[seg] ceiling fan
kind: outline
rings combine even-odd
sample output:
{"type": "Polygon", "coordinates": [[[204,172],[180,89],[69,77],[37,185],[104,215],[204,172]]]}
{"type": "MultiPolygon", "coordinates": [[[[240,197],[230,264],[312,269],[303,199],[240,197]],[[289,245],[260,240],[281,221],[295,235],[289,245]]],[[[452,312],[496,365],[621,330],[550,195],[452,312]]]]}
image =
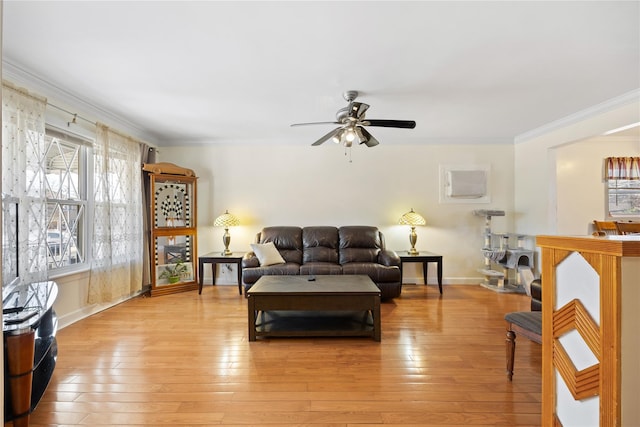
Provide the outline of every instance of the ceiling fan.
{"type": "Polygon", "coordinates": [[[322,124],[336,124],[340,126],[323,136],[311,145],[318,146],[331,139],[334,143],[341,143],[346,147],[351,147],[353,143],[362,144],[372,147],[379,144],[379,141],[372,136],[365,128],[365,126],[413,129],[416,125],[416,121],[402,120],[372,119],[366,119],[365,114],[370,105],[359,102],[355,102],[359,92],[351,90],[343,94],[344,99],[349,103],[347,107],[341,108],[336,115],[336,121],[332,122],[322,122],[302,123],[292,124],[291,127],[322,124]]]}

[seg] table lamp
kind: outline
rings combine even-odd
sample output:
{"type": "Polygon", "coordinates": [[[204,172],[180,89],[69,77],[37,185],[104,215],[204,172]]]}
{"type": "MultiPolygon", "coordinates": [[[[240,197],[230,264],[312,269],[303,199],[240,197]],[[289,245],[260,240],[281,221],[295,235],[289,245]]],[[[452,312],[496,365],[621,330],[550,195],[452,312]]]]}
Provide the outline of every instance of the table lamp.
{"type": "Polygon", "coordinates": [[[224,227],[223,243],[225,248],[221,255],[227,256],[233,254],[229,249],[230,240],[229,227],[241,225],[239,221],[235,216],[231,214],[226,209],[225,213],[217,217],[214,221],[214,226],[219,227],[224,227]]]}
{"type": "Polygon", "coordinates": [[[419,214],[415,212],[412,208],[410,211],[402,215],[398,222],[399,224],[404,225],[411,225],[411,231],[409,236],[409,240],[411,244],[411,248],[408,252],[408,254],[413,255],[417,255],[419,252],[416,250],[415,245],[417,241],[417,235],[415,231],[415,226],[420,225],[425,225],[426,223],[425,219],[419,214]]]}

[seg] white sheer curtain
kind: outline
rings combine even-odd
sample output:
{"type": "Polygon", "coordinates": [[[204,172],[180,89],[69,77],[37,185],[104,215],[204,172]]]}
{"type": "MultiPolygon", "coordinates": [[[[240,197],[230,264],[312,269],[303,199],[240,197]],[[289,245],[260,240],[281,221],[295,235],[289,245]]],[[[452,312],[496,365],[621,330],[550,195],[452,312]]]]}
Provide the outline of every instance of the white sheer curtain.
{"type": "Polygon", "coordinates": [[[142,289],[143,274],[143,220],[142,171],[140,142],[116,132],[103,125],[98,123],[94,148],[94,216],[91,270],[90,274],[88,303],[111,302],[133,294],[142,289]]]}
{"type": "Polygon", "coordinates": [[[17,214],[3,219],[9,233],[7,242],[3,240],[3,278],[5,271],[16,271],[22,283],[47,280],[46,199],[44,173],[42,166],[45,155],[45,116],[46,100],[15,87],[7,82],[3,82],[2,89],[2,189],[3,201],[11,201],[17,208],[17,214]]]}

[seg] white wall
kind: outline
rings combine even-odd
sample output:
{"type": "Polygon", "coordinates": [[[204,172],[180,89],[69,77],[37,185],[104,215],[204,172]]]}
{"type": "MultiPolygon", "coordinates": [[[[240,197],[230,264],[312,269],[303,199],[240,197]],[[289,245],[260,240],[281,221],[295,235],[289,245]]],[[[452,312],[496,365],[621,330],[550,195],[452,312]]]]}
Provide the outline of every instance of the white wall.
{"type": "MultiPolygon", "coordinates": [[[[271,146],[219,144],[187,147],[160,147],[158,161],[167,161],[196,170],[198,177],[198,254],[222,250],[222,230],[212,227],[213,220],[227,209],[241,219],[242,225],[230,230],[232,236],[230,249],[245,252],[262,226],[277,225],[375,225],[384,232],[388,249],[401,250],[409,248],[407,227],[397,225],[398,218],[412,207],[426,218],[427,226],[417,228],[418,238],[417,249],[443,254],[444,283],[479,283],[480,276],[477,270],[482,264],[482,253],[484,220],[471,214],[474,209],[493,208],[507,210],[508,216],[495,218],[493,230],[505,232],[512,230],[513,192],[513,145],[394,145],[393,141],[385,141],[373,148],[353,147],[351,163],[341,147],[329,143],[315,148],[307,144],[271,146]],[[491,165],[491,204],[439,204],[439,169],[440,165],[491,165]]],[[[423,283],[419,265],[410,263],[405,272],[407,282],[423,283]]],[[[219,277],[222,282],[235,283],[235,273],[219,277]]],[[[430,266],[428,283],[435,283],[435,266],[430,266]]],[[[209,268],[205,272],[205,283],[211,283],[209,268]]]]}
{"type": "MultiPolygon", "coordinates": [[[[529,235],[550,234],[558,234],[558,221],[557,210],[558,196],[556,192],[556,162],[557,148],[570,143],[583,141],[603,134],[608,131],[640,121],[640,103],[637,96],[631,101],[596,115],[589,116],[535,137],[516,143],[514,148],[515,168],[514,174],[515,178],[514,198],[515,210],[514,218],[516,232],[529,235]]],[[[572,195],[576,198],[589,197],[584,195],[601,190],[586,186],[581,188],[576,188],[572,195]]],[[[602,209],[590,215],[595,218],[602,215],[602,209]]]]}
{"type": "MultiPolygon", "coordinates": [[[[593,151],[593,146],[585,145],[588,150],[576,158],[575,171],[568,175],[566,170],[571,154],[579,151],[582,143],[601,136],[606,132],[640,121],[640,97],[638,91],[623,97],[623,101],[616,105],[594,107],[594,110],[603,110],[598,114],[578,113],[564,126],[554,124],[554,129],[517,142],[514,147],[515,168],[514,207],[515,232],[534,236],[541,235],[574,234],[588,234],[585,222],[604,217],[603,183],[596,183],[593,168],[595,164],[602,161],[602,151],[593,151]],[[593,212],[585,210],[579,217],[572,218],[575,213],[571,204],[593,210],[593,212]],[[583,174],[588,178],[581,182],[577,176],[583,174]],[[574,189],[568,188],[575,183],[574,189]]],[[[541,260],[538,252],[535,257],[536,270],[540,272],[541,260]]],[[[614,155],[620,151],[616,147],[614,155]]]]}

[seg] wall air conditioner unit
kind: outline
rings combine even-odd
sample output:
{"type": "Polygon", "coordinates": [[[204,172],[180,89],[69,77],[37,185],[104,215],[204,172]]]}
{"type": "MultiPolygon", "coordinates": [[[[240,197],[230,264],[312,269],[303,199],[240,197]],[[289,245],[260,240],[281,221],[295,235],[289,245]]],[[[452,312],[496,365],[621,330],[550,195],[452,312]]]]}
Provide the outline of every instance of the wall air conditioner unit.
{"type": "Polygon", "coordinates": [[[490,174],[491,169],[489,164],[472,164],[468,165],[439,165],[440,184],[439,203],[456,203],[460,204],[467,203],[475,204],[480,203],[491,203],[491,198],[490,191],[491,187],[490,174]]]}
{"type": "Polygon", "coordinates": [[[447,196],[454,198],[465,198],[469,199],[476,198],[480,198],[486,196],[487,192],[487,178],[485,170],[451,170],[447,172],[448,189],[447,187],[447,196]]]}

